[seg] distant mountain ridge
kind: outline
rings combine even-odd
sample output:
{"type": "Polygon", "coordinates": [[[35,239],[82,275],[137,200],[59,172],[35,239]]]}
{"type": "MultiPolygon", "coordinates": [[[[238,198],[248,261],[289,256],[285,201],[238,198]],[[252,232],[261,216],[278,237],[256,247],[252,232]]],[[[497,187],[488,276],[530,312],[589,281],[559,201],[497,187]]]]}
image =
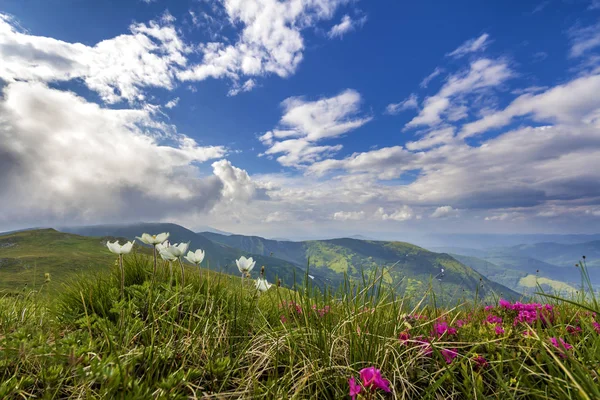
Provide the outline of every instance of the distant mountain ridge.
{"type": "MultiPolygon", "coordinates": [[[[190,250],[200,249],[204,250],[206,255],[203,264],[214,270],[218,270],[231,274],[239,274],[235,260],[242,256],[253,257],[258,269],[262,265],[266,266],[266,277],[273,282],[279,277],[287,285],[292,285],[294,281],[301,282],[305,274],[305,269],[295,264],[266,255],[252,253],[211,241],[205,237],[179,225],[170,223],[138,223],[123,225],[103,225],[71,227],[63,227],[61,231],[87,236],[115,236],[124,237],[132,240],[144,233],[156,234],[162,232],[170,232],[169,242],[173,243],[182,242],[190,242],[190,250]]],[[[316,284],[323,286],[326,282],[316,278],[316,284]]]]}
{"type": "MultiPolygon", "coordinates": [[[[52,263],[73,264],[71,257],[78,253],[77,271],[83,272],[86,267],[101,270],[113,264],[114,258],[105,247],[106,239],[116,237],[132,239],[144,233],[170,232],[170,242],[190,242],[190,249],[202,248],[207,254],[203,265],[229,274],[240,275],[234,261],[241,256],[252,256],[256,261],[254,277],[262,264],[266,266],[267,277],[273,284],[278,276],[286,286],[301,283],[308,271],[317,286],[329,285],[334,289],[344,284],[346,278],[358,282],[362,282],[364,274],[368,276],[376,271],[383,284],[397,288],[398,292],[416,300],[425,294],[429,288],[433,288],[438,302],[453,302],[472,298],[477,294],[479,298],[491,300],[495,296],[517,299],[520,295],[506,287],[490,280],[446,254],[435,253],[408,243],[375,241],[346,238],[297,242],[270,240],[254,236],[228,235],[206,232],[199,234],[176,224],[164,223],[140,223],[123,225],[98,225],[94,226],[62,228],[63,232],[51,230],[31,231],[14,234],[23,236],[22,246],[16,247],[26,252],[15,252],[12,235],[0,238],[7,241],[6,249],[0,247],[0,260],[10,253],[14,257],[21,257],[39,246],[37,260],[52,268],[52,263]],[[46,242],[52,243],[47,247],[39,247],[46,242]],[[46,252],[56,255],[49,258],[45,256],[46,252]],[[60,249],[58,253],[50,251],[60,249]]],[[[144,249],[149,255],[149,248],[144,249]]]]}
{"type": "Polygon", "coordinates": [[[432,280],[433,287],[439,291],[445,290],[470,297],[477,290],[482,282],[486,288],[484,296],[492,292],[503,293],[506,297],[519,298],[519,294],[506,287],[490,280],[446,254],[438,254],[408,243],[400,242],[373,241],[345,238],[295,242],[271,240],[256,236],[233,235],[227,236],[206,232],[200,233],[210,240],[256,254],[271,255],[299,265],[308,265],[311,272],[324,277],[333,282],[339,282],[345,274],[356,279],[361,279],[362,270],[370,271],[378,267],[386,267],[384,280],[391,285],[399,285],[401,292],[417,294],[424,291],[431,277],[439,276],[443,268],[444,270],[442,281],[432,280]]]}

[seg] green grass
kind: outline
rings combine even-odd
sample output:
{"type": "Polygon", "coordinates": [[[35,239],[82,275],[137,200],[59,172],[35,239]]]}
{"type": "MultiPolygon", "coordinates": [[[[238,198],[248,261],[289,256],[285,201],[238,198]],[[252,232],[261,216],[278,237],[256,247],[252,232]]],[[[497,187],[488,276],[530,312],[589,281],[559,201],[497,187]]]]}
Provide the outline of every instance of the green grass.
{"type": "Polygon", "coordinates": [[[404,298],[382,284],[377,272],[365,278],[364,284],[347,281],[339,291],[322,293],[309,285],[296,292],[274,286],[264,294],[257,294],[250,279],[242,286],[241,278],[186,266],[186,287],[179,286],[179,267],[170,268],[161,262],[157,279],[151,279],[152,260],[144,255],[125,256],[125,299],[121,299],[117,266],[97,268],[105,272],[75,279],[64,285],[51,281],[37,291],[0,298],[0,399],[40,398],[45,399],[99,398],[104,399],[184,399],[189,398],[348,399],[348,379],[366,367],[375,366],[391,384],[391,393],[361,391],[375,398],[430,399],[499,398],[510,399],[600,399],[599,374],[600,338],[593,325],[598,305],[595,299],[579,291],[579,297],[565,301],[549,295],[540,299],[555,306],[550,323],[512,324],[518,312],[497,307],[486,311],[482,304],[466,303],[450,308],[436,308],[430,292],[419,306],[420,291],[404,298]],[[456,335],[431,336],[434,324],[443,321],[458,329],[456,335]],[[484,322],[490,313],[503,318],[505,333],[497,336],[493,326],[484,322]],[[561,337],[574,347],[570,350],[556,349],[548,338],[561,337]],[[424,354],[416,338],[431,338],[431,355],[424,354]],[[456,349],[458,356],[448,365],[442,354],[442,349],[456,349]],[[482,355],[489,364],[480,369],[473,357],[482,355]],[[403,331],[411,336],[405,343],[398,339],[403,331]],[[569,334],[570,326],[582,329],[569,334]],[[51,291],[59,284],[61,291],[51,291]]]}

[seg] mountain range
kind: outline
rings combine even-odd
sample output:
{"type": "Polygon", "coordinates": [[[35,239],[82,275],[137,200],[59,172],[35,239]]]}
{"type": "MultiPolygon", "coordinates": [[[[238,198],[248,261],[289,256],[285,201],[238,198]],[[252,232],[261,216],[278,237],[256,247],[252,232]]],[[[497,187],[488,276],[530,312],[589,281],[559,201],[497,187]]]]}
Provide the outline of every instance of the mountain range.
{"type": "MultiPolygon", "coordinates": [[[[326,285],[335,289],[348,280],[360,282],[364,277],[377,271],[382,282],[415,299],[420,298],[430,286],[436,294],[437,301],[454,301],[477,297],[488,299],[498,295],[516,300],[520,295],[506,287],[491,280],[446,254],[435,253],[409,243],[366,240],[348,238],[294,242],[270,240],[258,237],[210,232],[196,233],[179,225],[166,223],[142,223],[138,224],[62,227],[60,232],[51,229],[27,231],[0,236],[0,257],[4,262],[23,266],[22,261],[34,246],[40,246],[33,259],[29,258],[29,264],[38,262],[38,280],[52,263],[56,263],[52,273],[67,272],[65,265],[69,264],[77,271],[83,271],[93,263],[102,266],[94,269],[108,268],[114,261],[114,257],[104,246],[108,238],[133,239],[145,232],[149,233],[170,232],[170,242],[190,242],[190,249],[202,248],[207,254],[202,266],[232,274],[239,274],[234,261],[242,255],[253,258],[257,261],[254,276],[260,265],[265,266],[268,279],[273,282],[280,278],[286,287],[302,282],[307,274],[316,286],[322,287],[326,285]],[[44,250],[54,248],[55,258],[45,259],[44,250]],[[46,246],[41,245],[42,240],[48,242],[46,246]],[[6,248],[2,248],[2,243],[8,244],[6,248]],[[84,261],[87,254],[90,261],[84,261]],[[65,262],[58,263],[59,258],[65,262]]],[[[0,268],[0,280],[11,271],[0,268]]]]}

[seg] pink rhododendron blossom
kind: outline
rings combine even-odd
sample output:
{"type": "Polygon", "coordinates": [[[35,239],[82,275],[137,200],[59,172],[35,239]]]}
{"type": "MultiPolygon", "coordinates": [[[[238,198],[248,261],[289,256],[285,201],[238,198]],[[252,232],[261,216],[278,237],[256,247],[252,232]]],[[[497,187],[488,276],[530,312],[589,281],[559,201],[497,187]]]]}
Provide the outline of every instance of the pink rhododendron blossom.
{"type": "Polygon", "coordinates": [[[456,349],[443,349],[441,352],[441,353],[445,360],[447,364],[450,364],[458,355],[458,353],[456,349]]]}
{"type": "Polygon", "coordinates": [[[592,324],[595,330],[599,335],[600,333],[600,323],[597,322],[593,322],[592,324]]]}
{"type": "Polygon", "coordinates": [[[408,332],[404,331],[399,334],[399,339],[400,343],[404,345],[409,339],[410,341],[410,335],[408,332]]]}
{"type": "Polygon", "coordinates": [[[553,346],[559,349],[559,355],[564,358],[568,357],[567,356],[562,350],[570,350],[574,347],[573,346],[567,343],[561,338],[558,338],[552,337],[549,339],[553,346]]]}
{"type": "Polygon", "coordinates": [[[380,370],[373,367],[368,367],[370,368],[365,368],[360,371],[360,378],[362,382],[364,387],[373,391],[378,388],[386,392],[390,392],[389,383],[387,379],[382,378],[380,370]]]}
{"type": "Polygon", "coordinates": [[[351,377],[348,382],[349,384],[350,389],[350,393],[349,393],[352,400],[355,400],[357,395],[359,394],[361,390],[361,386],[360,385],[356,383],[355,377],[351,377]]]}
{"type": "Polygon", "coordinates": [[[495,327],[495,331],[496,335],[501,335],[505,333],[505,331],[501,325],[496,325],[495,327]]]}
{"type": "Polygon", "coordinates": [[[457,329],[450,326],[445,322],[441,322],[439,323],[435,323],[434,325],[434,329],[432,333],[432,335],[442,336],[442,335],[446,334],[449,336],[455,335],[457,333],[457,329]]]}
{"type": "Polygon", "coordinates": [[[491,314],[489,314],[486,319],[486,322],[490,324],[496,324],[500,323],[500,325],[503,321],[501,317],[491,314]]]}
{"type": "Polygon", "coordinates": [[[488,366],[488,362],[487,361],[484,357],[480,356],[477,356],[473,358],[473,360],[475,363],[478,369],[480,369],[484,368],[488,366]]]}

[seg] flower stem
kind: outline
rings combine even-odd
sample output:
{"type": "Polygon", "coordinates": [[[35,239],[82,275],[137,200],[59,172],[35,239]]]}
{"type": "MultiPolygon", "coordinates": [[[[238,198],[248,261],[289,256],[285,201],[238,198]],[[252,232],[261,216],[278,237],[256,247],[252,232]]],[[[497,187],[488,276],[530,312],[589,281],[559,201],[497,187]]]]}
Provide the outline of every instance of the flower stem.
{"type": "Polygon", "coordinates": [[[123,256],[121,253],[119,256],[119,260],[121,276],[121,298],[124,299],[124,284],[125,278],[123,262],[123,256]]]}
{"type": "Polygon", "coordinates": [[[179,263],[181,268],[181,286],[184,287],[185,285],[185,273],[183,263],[182,264],[181,258],[178,258],[179,263]]]}
{"type": "Polygon", "coordinates": [[[157,271],[157,255],[156,244],[154,244],[153,247],[154,263],[153,278],[153,284],[155,283],[157,271]]]}

